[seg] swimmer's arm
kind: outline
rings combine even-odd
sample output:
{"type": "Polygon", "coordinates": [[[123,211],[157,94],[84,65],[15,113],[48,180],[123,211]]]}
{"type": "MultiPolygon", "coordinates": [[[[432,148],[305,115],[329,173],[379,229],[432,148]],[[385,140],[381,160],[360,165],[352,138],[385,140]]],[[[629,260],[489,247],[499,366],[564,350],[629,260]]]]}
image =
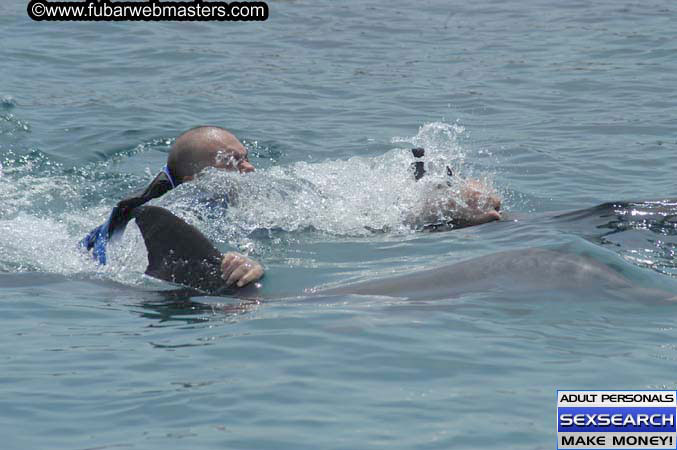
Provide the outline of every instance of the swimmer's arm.
{"type": "Polygon", "coordinates": [[[226,286],[236,285],[238,287],[243,287],[248,284],[257,281],[262,278],[264,271],[263,267],[256,261],[242,254],[235,252],[229,252],[223,255],[221,266],[222,273],[221,277],[226,281],[226,286]]]}
{"type": "Polygon", "coordinates": [[[132,213],[134,209],[144,204],[153,199],[160,197],[173,188],[173,186],[164,172],[160,172],[144,190],[139,191],[120,201],[114,207],[110,216],[110,223],[108,232],[109,237],[118,232],[122,232],[132,217],[132,213]]]}

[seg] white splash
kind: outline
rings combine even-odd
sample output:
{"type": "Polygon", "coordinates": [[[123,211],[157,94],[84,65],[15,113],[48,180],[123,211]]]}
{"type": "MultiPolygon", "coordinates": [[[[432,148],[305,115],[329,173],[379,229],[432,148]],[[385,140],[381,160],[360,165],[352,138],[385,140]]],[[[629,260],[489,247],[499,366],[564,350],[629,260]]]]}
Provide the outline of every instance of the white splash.
{"type": "MultiPolygon", "coordinates": [[[[166,207],[196,226],[217,243],[229,243],[240,247],[251,245],[253,232],[257,230],[279,230],[296,233],[309,229],[333,235],[372,235],[375,230],[393,233],[412,233],[408,217],[434,194],[454,199],[462,205],[461,191],[465,180],[465,152],[457,139],[464,129],[460,126],[436,122],[422,126],[415,137],[392,139],[397,147],[377,157],[358,156],[345,160],[332,160],[316,163],[301,162],[262,169],[245,175],[209,169],[193,183],[186,183],[152,203],[166,207]],[[417,182],[413,179],[411,146],[425,146],[426,177],[417,182]],[[454,176],[447,187],[446,165],[453,169],[454,176]],[[228,207],[224,208],[218,203],[227,196],[228,207]]],[[[110,264],[100,268],[77,244],[91,229],[103,222],[118,198],[112,198],[111,186],[132,181],[124,174],[113,174],[105,167],[94,166],[67,172],[43,159],[14,162],[5,159],[4,175],[0,179],[0,271],[32,270],[70,274],[81,272],[99,272],[114,279],[136,284],[147,263],[144,243],[136,227],[130,223],[122,240],[109,251],[110,264]]],[[[488,177],[482,181],[491,192],[491,181],[488,177]]]]}

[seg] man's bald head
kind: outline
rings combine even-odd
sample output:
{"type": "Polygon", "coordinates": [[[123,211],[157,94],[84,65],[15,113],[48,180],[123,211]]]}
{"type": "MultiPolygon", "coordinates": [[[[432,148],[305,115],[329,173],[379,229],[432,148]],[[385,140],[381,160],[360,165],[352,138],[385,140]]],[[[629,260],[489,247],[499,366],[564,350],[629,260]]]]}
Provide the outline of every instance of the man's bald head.
{"type": "Polygon", "coordinates": [[[238,170],[242,172],[252,172],[254,168],[247,159],[247,150],[234,135],[222,128],[213,126],[201,126],[187,131],[179,136],[172,147],[168,158],[167,165],[175,179],[179,182],[187,181],[206,167],[214,167],[229,170],[238,170]]]}

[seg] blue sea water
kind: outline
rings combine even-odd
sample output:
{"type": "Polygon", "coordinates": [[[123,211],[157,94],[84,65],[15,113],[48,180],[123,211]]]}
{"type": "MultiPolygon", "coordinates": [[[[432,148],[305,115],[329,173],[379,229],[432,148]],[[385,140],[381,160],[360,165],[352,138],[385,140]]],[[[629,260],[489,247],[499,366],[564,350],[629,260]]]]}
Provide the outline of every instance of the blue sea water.
{"type": "Polygon", "coordinates": [[[403,448],[552,448],[555,444],[555,389],[677,389],[677,305],[654,299],[656,291],[676,295],[677,225],[674,219],[677,163],[677,8],[673,1],[509,2],[269,0],[270,20],[250,23],[32,22],[24,0],[3,0],[0,6],[0,423],[3,449],[204,448],[308,449],[403,448]],[[266,299],[258,302],[171,291],[169,285],[143,276],[146,249],[132,224],[106,267],[98,267],[77,249],[76,242],[101,221],[119,198],[146,184],[162,166],[175,136],[200,123],[231,129],[247,146],[258,171],[250,176],[210,172],[196,184],[183,186],[156,202],[195,224],[221,247],[232,246],[264,262],[266,299]],[[486,285],[448,298],[416,301],[396,296],[298,296],[299,288],[338,285],[431,268],[505,251],[547,247],[586,257],[635,281],[636,289],[617,291],[604,286],[579,286],[563,272],[561,285],[551,288],[486,268],[486,285]],[[453,165],[460,175],[482,179],[502,195],[506,221],[449,232],[418,233],[401,226],[401,212],[412,202],[405,189],[410,147],[421,146],[453,165]],[[588,219],[554,220],[552,214],[619,200],[662,200],[670,212],[657,222],[639,216],[610,234],[588,219]],[[207,214],[190,202],[198,195],[217,192],[224,183],[239,187],[240,206],[207,214]]]}

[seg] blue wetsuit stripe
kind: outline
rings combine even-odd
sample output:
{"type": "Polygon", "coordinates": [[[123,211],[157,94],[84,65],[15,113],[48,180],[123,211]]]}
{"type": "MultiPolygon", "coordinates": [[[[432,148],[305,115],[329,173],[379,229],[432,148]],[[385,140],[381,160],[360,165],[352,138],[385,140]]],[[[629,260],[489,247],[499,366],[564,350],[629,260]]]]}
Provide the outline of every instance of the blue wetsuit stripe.
{"type": "Polygon", "coordinates": [[[165,165],[162,169],[162,170],[167,176],[172,187],[172,189],[176,188],[176,184],[172,175],[167,165],[165,165]]]}

